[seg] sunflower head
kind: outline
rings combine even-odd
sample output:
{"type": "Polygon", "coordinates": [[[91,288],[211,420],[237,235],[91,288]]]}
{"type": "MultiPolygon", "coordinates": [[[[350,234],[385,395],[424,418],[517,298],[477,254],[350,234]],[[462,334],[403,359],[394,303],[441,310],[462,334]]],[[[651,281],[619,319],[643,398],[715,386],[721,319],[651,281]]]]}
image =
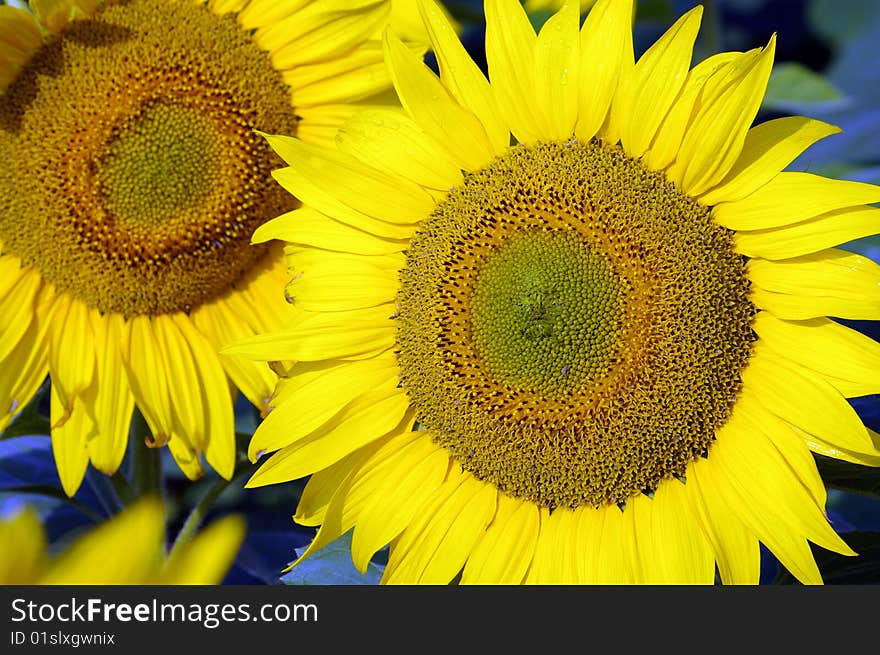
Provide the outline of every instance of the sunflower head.
{"type": "Polygon", "coordinates": [[[30,11],[0,7],[0,216],[0,430],[29,402],[49,373],[54,452],[64,490],[75,493],[89,463],[111,475],[124,456],[134,406],[145,417],[149,432],[139,436],[151,446],[167,445],[189,478],[202,476],[205,462],[228,479],[235,465],[233,398],[239,389],[264,414],[276,378],[268,366],[216,353],[222,344],[280,327],[291,307],[275,290],[284,283],[285,269],[280,243],[250,243],[255,231],[268,219],[298,207],[300,202],[271,181],[270,173],[280,162],[259,132],[281,132],[313,144],[329,143],[344,119],[359,106],[387,106],[390,79],[382,61],[381,32],[392,16],[390,0],[194,2],[190,0],[33,0],[30,11]]]}
{"type": "Polygon", "coordinates": [[[633,55],[630,1],[599,0],[581,25],[576,4],[567,2],[536,34],[516,0],[486,0],[488,80],[470,59],[432,0],[420,4],[441,73],[437,76],[388,34],[384,53],[404,111],[360,114],[339,132],[337,151],[320,150],[282,136],[269,139],[290,166],[274,174],[305,206],[264,228],[289,240],[288,262],[295,275],[286,292],[301,311],[286,330],[237,347],[254,358],[297,360],[276,390],[272,410],[254,436],[251,452],[276,451],[250,481],[251,486],[310,476],[296,519],[321,528],[307,555],[353,527],[352,555],[363,568],[378,548],[391,543],[385,582],[644,582],[713,583],[716,567],[724,583],[758,582],[760,542],[803,582],[822,581],[807,542],[853,555],[824,516],[825,491],[810,451],[870,465],[880,465],[877,436],[865,427],[846,399],[879,391],[880,345],[832,319],[880,319],[880,265],[833,246],[877,232],[879,187],[783,170],[811,144],[839,130],[799,116],[754,125],[771,70],[776,40],[746,52],[725,52],[691,63],[702,10],[688,11],[637,60],[633,55]]]}

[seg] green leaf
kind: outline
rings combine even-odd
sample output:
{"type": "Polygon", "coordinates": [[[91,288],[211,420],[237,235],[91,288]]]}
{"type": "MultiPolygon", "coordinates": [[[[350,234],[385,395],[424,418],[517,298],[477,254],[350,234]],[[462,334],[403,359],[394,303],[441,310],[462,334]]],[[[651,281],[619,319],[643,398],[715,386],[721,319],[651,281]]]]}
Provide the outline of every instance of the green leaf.
{"type": "Polygon", "coordinates": [[[836,87],[823,76],[798,63],[792,62],[785,62],[774,67],[766,91],[763,105],[765,109],[787,110],[796,110],[803,107],[814,107],[818,105],[825,107],[829,105],[842,106],[846,104],[847,100],[836,87]]]}
{"type": "Polygon", "coordinates": [[[819,455],[815,455],[819,472],[823,480],[828,487],[857,494],[875,497],[880,497],[880,468],[859,465],[819,455]]]}
{"type": "Polygon", "coordinates": [[[292,570],[281,577],[281,581],[289,585],[377,585],[385,568],[373,562],[369,564],[365,574],[361,574],[354,566],[351,556],[351,543],[352,531],[349,532],[303,561],[292,570]]]}
{"type": "MultiPolygon", "coordinates": [[[[850,532],[841,534],[842,539],[859,555],[854,557],[840,555],[810,544],[825,584],[880,584],[880,532],[864,532],[850,532]]],[[[795,579],[786,569],[780,568],[780,572],[775,581],[776,584],[798,584],[795,579]]]]}

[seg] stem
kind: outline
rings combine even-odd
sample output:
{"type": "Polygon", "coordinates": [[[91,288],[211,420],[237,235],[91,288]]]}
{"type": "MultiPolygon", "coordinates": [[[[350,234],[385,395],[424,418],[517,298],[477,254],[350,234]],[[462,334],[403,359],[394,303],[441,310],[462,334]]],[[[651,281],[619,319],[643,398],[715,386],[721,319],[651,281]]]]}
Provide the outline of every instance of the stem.
{"type": "Polygon", "coordinates": [[[212,485],[198,503],[194,506],[177,535],[175,539],[169,554],[169,559],[185,544],[193,538],[202,522],[214,503],[228,487],[241,478],[252,474],[257,469],[257,464],[248,464],[237,471],[230,480],[220,479],[212,485]]]}
{"type": "Polygon", "coordinates": [[[209,488],[207,492],[191,511],[177,535],[171,550],[170,557],[184,544],[192,539],[213,504],[226,488],[230,485],[231,481],[221,479],[209,488]]]}
{"type": "Polygon", "coordinates": [[[162,497],[161,449],[148,447],[145,442],[151,435],[150,429],[140,411],[135,410],[132,420],[131,442],[133,464],[132,469],[132,479],[134,488],[138,496],[151,496],[162,497]]]}

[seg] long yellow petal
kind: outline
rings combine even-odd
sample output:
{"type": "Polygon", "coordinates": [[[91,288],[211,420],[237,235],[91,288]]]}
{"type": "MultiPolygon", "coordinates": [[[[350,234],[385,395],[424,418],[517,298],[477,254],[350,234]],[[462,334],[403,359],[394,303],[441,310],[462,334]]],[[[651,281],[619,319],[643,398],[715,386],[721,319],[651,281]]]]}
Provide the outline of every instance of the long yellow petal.
{"type": "Polygon", "coordinates": [[[765,122],[750,129],[746,135],[740,155],[731,169],[720,183],[699,198],[702,203],[710,206],[720,203],[740,200],[755,192],[779,173],[809,147],[818,141],[841,131],[838,127],[813,119],[796,116],[779,118],[765,122]]]}
{"type": "Polygon", "coordinates": [[[52,383],[58,402],[51,418],[52,425],[62,425],[69,418],[76,400],[81,397],[92,384],[95,378],[96,363],[95,342],[88,307],[78,300],[65,295],[61,295],[56,298],[55,310],[50,320],[53,324],[50,334],[49,366],[52,383]]]}
{"type": "Polygon", "coordinates": [[[0,317],[0,362],[4,359],[16,348],[18,343],[31,327],[36,303],[41,285],[39,273],[31,270],[22,270],[18,259],[14,257],[2,256],[0,260],[0,317]]]}
{"type": "Polygon", "coordinates": [[[282,359],[290,360],[309,361],[356,358],[360,355],[388,349],[395,344],[396,327],[391,318],[394,311],[392,304],[377,307],[346,312],[315,312],[303,314],[281,333],[258,336],[225,349],[224,353],[233,353],[267,361],[282,359]]]}
{"type": "Polygon", "coordinates": [[[691,61],[693,48],[702,15],[702,6],[697,6],[684,15],[659,39],[644,54],[622,80],[611,110],[621,128],[621,143],[628,156],[638,158],[648,150],[664,118],[673,104],[686,79],[691,61]]]}
{"type": "Polygon", "coordinates": [[[708,542],[688,511],[685,486],[676,479],[661,481],[652,498],[642,495],[628,499],[625,512],[632,512],[635,529],[635,552],[641,564],[638,582],[649,584],[711,584],[714,578],[714,556],[708,542]]]}
{"type": "Polygon", "coordinates": [[[108,475],[114,474],[121,463],[126,451],[134,401],[122,363],[120,348],[123,337],[122,316],[118,314],[106,314],[102,316],[95,310],[91,310],[90,315],[95,342],[96,366],[96,381],[91,409],[96,425],[95,436],[88,441],[88,450],[92,464],[99,470],[108,475]]]}
{"type": "Polygon", "coordinates": [[[277,136],[267,136],[270,145],[292,168],[273,171],[273,176],[305,204],[312,205],[320,211],[341,219],[339,215],[364,214],[384,221],[405,223],[414,223],[424,218],[434,207],[434,200],[417,185],[382,173],[361,163],[351,155],[309,145],[296,138],[277,136]]]}
{"type": "Polygon", "coordinates": [[[396,90],[403,106],[416,123],[451,155],[463,169],[476,170],[486,165],[495,156],[492,147],[480,121],[470,110],[459,105],[431,70],[422,62],[389,30],[384,37],[385,54],[396,90]]]}
{"type": "Polygon", "coordinates": [[[627,54],[627,46],[632,59],[632,0],[599,0],[592,9],[584,21],[580,36],[580,50],[581,54],[579,112],[575,133],[580,141],[587,141],[597,134],[604,123],[616,91],[624,59],[627,54]]]}
{"type": "Polygon", "coordinates": [[[286,241],[293,244],[306,245],[325,250],[330,250],[368,255],[380,255],[401,252],[406,249],[408,241],[398,239],[385,239],[333,219],[311,208],[303,207],[282,215],[261,225],[252,236],[252,243],[261,243],[274,239],[286,241]]]}
{"type": "Polygon", "coordinates": [[[60,425],[54,425],[51,430],[52,448],[58,473],[63,489],[68,496],[73,497],[82,483],[89,461],[89,454],[87,442],[89,435],[94,433],[94,423],[80,400],[73,406],[66,406],[59,395],[57,386],[52,385],[50,389],[50,414],[55,417],[66,413],[69,417],[60,425]]]}
{"type": "Polygon", "coordinates": [[[385,584],[399,581],[399,568],[410,565],[409,559],[420,557],[420,553],[414,551],[414,547],[419,541],[426,528],[434,518],[437,513],[441,511],[451,497],[469,474],[465,473],[457,463],[451,461],[445,478],[442,482],[416,511],[414,519],[400,535],[390,545],[388,560],[381,582],[385,584]]]}
{"type": "Polygon", "coordinates": [[[394,388],[397,382],[397,367],[394,357],[390,354],[382,357],[338,365],[329,364],[322,362],[310,367],[302,365],[292,371],[292,381],[278,388],[273,409],[255,431],[249,447],[249,455],[254,462],[260,451],[272,452],[303,438],[323,425],[336,415],[350,402],[363,396],[366,392],[384,386],[394,388]]]}
{"type": "Polygon", "coordinates": [[[345,455],[397,429],[401,429],[413,419],[408,415],[409,405],[407,397],[401,393],[391,393],[384,390],[367,394],[344,409],[334,421],[305,439],[300,440],[274,454],[250,479],[246,486],[253,487],[297,479],[328,466],[345,455]]]}
{"type": "Polygon", "coordinates": [[[706,539],[711,543],[721,579],[724,584],[758,585],[760,579],[760,551],[759,542],[731,508],[727,506],[723,498],[705,485],[703,476],[693,472],[694,466],[705,466],[704,462],[689,465],[686,476],[687,480],[685,487],[689,507],[695,519],[702,528],[706,539]]]}
{"type": "Polygon", "coordinates": [[[782,320],[767,312],[760,312],[753,322],[753,328],[765,344],[779,355],[819,373],[844,396],[849,397],[880,393],[880,343],[856,331],[826,318],[818,318],[800,322],[782,320]]]}
{"type": "Polygon", "coordinates": [[[563,141],[573,134],[578,115],[580,88],[580,60],[579,35],[580,25],[578,4],[574,2],[565,2],[560,10],[546,21],[539,32],[535,47],[535,99],[540,111],[547,119],[549,131],[544,137],[563,141]]]}
{"type": "Polygon", "coordinates": [[[426,29],[430,38],[440,71],[441,81],[461,106],[469,109],[478,118],[484,129],[495,155],[501,155],[509,145],[509,131],[502,120],[488,81],[460,42],[453,26],[440,6],[433,0],[419,0],[418,5],[426,29]]]}
{"type": "Polygon", "coordinates": [[[129,339],[123,338],[122,348],[123,362],[131,389],[135,397],[136,402],[151,430],[154,442],[160,444],[169,440],[173,431],[169,382],[162,347],[154,332],[154,327],[150,318],[146,316],[137,316],[127,322],[123,329],[129,339]]]}
{"type": "Polygon", "coordinates": [[[348,52],[374,34],[387,19],[391,4],[382,0],[324,0],[309,4],[295,14],[268,24],[254,34],[254,41],[263,49],[268,51],[273,65],[278,71],[333,58],[348,52]]]}
{"type": "MultiPolygon", "coordinates": [[[[774,34],[764,50],[729,84],[719,89],[717,95],[708,93],[701,107],[688,129],[675,166],[670,169],[670,177],[680,183],[683,191],[691,195],[699,195],[722,181],[740,157],[749,128],[760,107],[771,71],[775,49],[776,39],[774,34]]],[[[710,83],[703,91],[712,88],[710,83]]],[[[738,61],[748,61],[744,56],[738,61]]]]}
{"type": "MultiPolygon", "coordinates": [[[[216,352],[205,339],[194,327],[187,316],[176,314],[171,317],[192,354],[195,367],[195,386],[190,393],[200,393],[203,414],[200,418],[201,428],[206,444],[204,450],[206,460],[222,477],[228,480],[232,478],[235,464],[235,432],[233,408],[234,397],[231,391],[229,382],[222,368],[216,352]]],[[[178,402],[187,402],[186,398],[180,398],[178,402]]]]}
{"type": "Polygon", "coordinates": [[[462,481],[436,511],[432,513],[404,559],[396,569],[382,581],[391,584],[398,583],[447,584],[462,568],[475,544],[494,514],[497,491],[492,487],[466,474],[462,481]]]}
{"type": "Polygon", "coordinates": [[[777,262],[756,259],[750,260],[747,266],[748,274],[753,283],[752,298],[757,306],[769,310],[781,318],[797,320],[825,316],[859,319],[871,319],[880,318],[880,265],[862,256],[835,249],[829,249],[820,252],[777,262]]]}
{"type": "Polygon", "coordinates": [[[754,231],[739,231],[734,236],[737,251],[749,257],[757,257],[773,260],[792,258],[817,252],[821,250],[880,232],[880,208],[870,207],[858,207],[832,211],[792,225],[779,228],[754,231]]]}
{"type": "Polygon", "coordinates": [[[531,91],[536,85],[535,76],[534,53],[536,36],[525,12],[517,0],[486,0],[484,7],[486,19],[486,36],[485,43],[489,77],[498,110],[510,130],[521,143],[537,142],[547,131],[545,117],[540,112],[531,91]]]}
{"type": "Polygon", "coordinates": [[[723,67],[738,59],[743,54],[738,52],[724,52],[712,56],[697,64],[688,74],[682,89],[659,128],[649,151],[644,154],[643,161],[651,170],[661,170],[666,168],[676,159],[691,122],[695,107],[707,82],[723,67]]]}
{"type": "Polygon", "coordinates": [[[861,420],[843,396],[818,374],[776,354],[759,341],[754,348],[754,354],[743,375],[744,388],[754,395],[758,402],[774,414],[820,438],[848,449],[869,453],[873,445],[861,420]],[[779,385],[776,381],[785,374],[786,385],[779,385]]]}
{"type": "Polygon", "coordinates": [[[497,513],[491,524],[475,546],[465,566],[462,577],[462,584],[518,584],[522,582],[534,555],[540,527],[539,510],[533,503],[512,498],[499,493],[497,513]]]}
{"type": "Polygon", "coordinates": [[[412,450],[407,459],[400,462],[407,467],[389,471],[388,484],[383,486],[382,493],[371,498],[361,510],[352,541],[352,556],[355,566],[363,572],[376,551],[398,536],[414,519],[419,509],[442,482],[449,467],[449,455],[429,442],[419,450],[412,450]]]}
{"type": "Polygon", "coordinates": [[[461,168],[450,155],[447,146],[443,146],[411,119],[401,112],[390,110],[369,110],[359,113],[341,128],[336,138],[339,148],[354,155],[367,164],[392,175],[400,175],[422,186],[444,191],[462,182],[461,168]]]}
{"type": "Polygon", "coordinates": [[[782,172],[751,195],[734,202],[723,202],[713,207],[712,216],[718,223],[732,230],[759,230],[789,225],[830,212],[849,207],[855,207],[880,201],[880,187],[860,182],[832,179],[801,172],[782,172]]]}

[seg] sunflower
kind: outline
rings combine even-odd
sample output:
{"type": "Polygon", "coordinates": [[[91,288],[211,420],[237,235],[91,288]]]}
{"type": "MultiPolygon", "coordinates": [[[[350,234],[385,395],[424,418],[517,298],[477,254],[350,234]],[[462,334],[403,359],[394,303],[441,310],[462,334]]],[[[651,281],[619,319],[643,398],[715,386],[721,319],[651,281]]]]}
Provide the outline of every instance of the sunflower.
{"type": "Polygon", "coordinates": [[[0,522],[0,544],[16,543],[16,548],[0,549],[0,585],[98,584],[219,584],[227,573],[244,538],[245,525],[241,517],[230,515],[214,522],[168,557],[165,552],[164,511],[160,501],[145,497],[74,541],[53,557],[49,555],[45,531],[35,511],[28,508],[0,522]]]}
{"type": "Polygon", "coordinates": [[[276,290],[287,280],[280,243],[249,245],[254,229],[264,221],[299,205],[268,177],[279,162],[255,129],[289,133],[311,144],[330,144],[342,120],[359,105],[385,105],[391,84],[382,57],[381,29],[389,20],[388,0],[263,1],[107,0],[32,1],[32,13],[0,5],[0,156],[5,162],[0,175],[0,425],[2,431],[50,374],[52,442],[61,482],[69,496],[77,491],[89,462],[108,475],[116,471],[124,455],[134,406],[139,407],[151,430],[150,445],[168,445],[181,470],[193,480],[203,473],[202,457],[225,479],[232,475],[235,456],[233,398],[238,389],[264,413],[276,378],[267,365],[216,354],[221,344],[280,327],[290,307],[276,290]]]}
{"type": "Polygon", "coordinates": [[[253,487],[310,476],[294,518],[320,530],[304,557],[353,528],[352,559],[362,570],[377,550],[390,543],[385,583],[713,583],[716,567],[723,583],[757,583],[761,542],[803,583],[822,582],[808,542],[852,556],[825,516],[826,492],[810,451],[852,462],[879,466],[878,436],[865,427],[846,398],[880,392],[880,345],[830,318],[880,319],[880,265],[834,246],[878,231],[880,187],[783,169],[811,144],[839,129],[801,116],[773,119],[753,127],[773,63],[775,37],[764,48],[719,54],[690,67],[702,8],[691,10],[634,62],[629,1],[600,0],[580,27],[577,6],[568,3],[536,35],[518,1],[486,0],[488,82],[431,0],[420,4],[440,69],[439,79],[389,33],[385,40],[386,60],[405,111],[367,111],[353,118],[337,137],[338,151],[318,148],[280,135],[268,139],[290,166],[273,174],[305,207],[264,226],[266,233],[285,239],[293,279],[286,290],[299,312],[287,329],[252,339],[233,350],[254,358],[295,361],[284,373],[249,449],[252,458],[274,451],[248,483],[253,487]]]}

